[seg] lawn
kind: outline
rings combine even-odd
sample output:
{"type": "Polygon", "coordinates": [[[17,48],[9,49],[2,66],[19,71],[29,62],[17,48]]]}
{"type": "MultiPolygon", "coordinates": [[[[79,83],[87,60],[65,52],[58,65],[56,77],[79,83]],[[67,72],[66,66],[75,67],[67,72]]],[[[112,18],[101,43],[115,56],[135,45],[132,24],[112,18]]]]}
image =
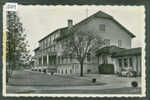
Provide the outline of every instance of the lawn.
{"type": "Polygon", "coordinates": [[[63,76],[59,75],[55,75],[51,76],[47,74],[43,73],[34,72],[28,71],[15,71],[12,78],[7,85],[7,93],[66,93],[64,94],[71,93],[85,93],[90,94],[88,93],[105,94],[121,94],[126,93],[124,94],[129,94],[134,93],[132,94],[137,94],[141,93],[141,77],[131,78],[123,77],[119,77],[115,75],[109,75],[91,74],[86,74],[82,77],[75,75],[63,76]],[[132,80],[133,81],[137,81],[138,82],[138,86],[137,88],[133,88],[131,85],[132,80]],[[97,79],[96,83],[92,83],[92,79],[95,78],[97,79]]]}
{"type": "Polygon", "coordinates": [[[9,82],[8,85],[15,86],[79,86],[94,85],[102,85],[106,84],[104,82],[100,82],[92,83],[92,81],[91,80],[76,78],[78,77],[66,76],[55,75],[51,76],[43,73],[32,72],[28,71],[15,71],[12,78],[9,82]]]}

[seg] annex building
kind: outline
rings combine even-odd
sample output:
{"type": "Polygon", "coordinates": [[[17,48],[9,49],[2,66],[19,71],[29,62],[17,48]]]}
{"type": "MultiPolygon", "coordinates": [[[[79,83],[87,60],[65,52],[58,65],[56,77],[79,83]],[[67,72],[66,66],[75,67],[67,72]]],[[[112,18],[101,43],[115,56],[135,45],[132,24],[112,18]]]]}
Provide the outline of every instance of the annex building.
{"type": "Polygon", "coordinates": [[[80,72],[80,65],[78,61],[76,59],[68,57],[63,57],[62,50],[62,46],[63,40],[59,41],[55,41],[56,39],[61,37],[68,29],[76,27],[76,29],[84,31],[88,29],[89,30],[96,33],[101,36],[102,39],[104,40],[105,44],[101,49],[97,51],[95,56],[94,58],[90,58],[89,56],[85,59],[83,72],[86,73],[103,73],[108,66],[113,66],[111,73],[119,73],[122,71],[127,70],[131,70],[135,71],[139,76],[141,73],[141,48],[131,48],[131,42],[134,37],[135,39],[135,35],[128,30],[123,26],[115,19],[111,16],[101,11],[99,11],[78,23],[74,25],[73,24],[73,20],[68,19],[68,26],[63,28],[58,29],[49,34],[45,37],[40,40],[39,41],[39,47],[34,50],[35,54],[34,58],[35,58],[33,69],[38,71],[45,72],[52,74],[54,73],[62,75],[79,74],[80,72]],[[104,67],[102,68],[99,67],[104,67]]]}

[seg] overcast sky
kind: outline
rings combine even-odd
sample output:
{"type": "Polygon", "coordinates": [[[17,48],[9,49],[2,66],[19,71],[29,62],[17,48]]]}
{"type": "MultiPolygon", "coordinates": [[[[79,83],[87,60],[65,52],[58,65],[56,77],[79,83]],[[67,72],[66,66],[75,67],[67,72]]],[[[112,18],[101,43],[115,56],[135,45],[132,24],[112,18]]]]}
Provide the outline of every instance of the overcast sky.
{"type": "Polygon", "coordinates": [[[27,38],[29,42],[30,48],[28,49],[33,50],[37,47],[38,47],[38,41],[42,38],[58,28],[64,27],[67,26],[67,21],[68,19],[72,19],[73,20],[73,24],[75,24],[79,22],[87,17],[87,15],[89,16],[95,13],[100,10],[112,16],[124,26],[137,37],[132,40],[132,47],[142,47],[144,43],[144,38],[145,30],[144,25],[145,27],[144,18],[145,18],[144,11],[144,7],[142,6],[43,6],[35,5],[37,6],[30,5],[22,6],[24,5],[19,5],[18,8],[18,14],[21,19],[22,24],[23,22],[23,26],[25,29],[25,33],[27,34],[27,38]],[[87,13],[88,11],[88,15],[87,13]]]}

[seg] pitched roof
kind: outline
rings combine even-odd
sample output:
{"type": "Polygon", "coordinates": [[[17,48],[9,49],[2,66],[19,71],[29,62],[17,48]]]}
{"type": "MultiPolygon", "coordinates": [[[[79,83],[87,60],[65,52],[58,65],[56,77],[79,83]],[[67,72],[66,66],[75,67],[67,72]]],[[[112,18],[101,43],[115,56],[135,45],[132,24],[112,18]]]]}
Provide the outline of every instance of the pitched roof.
{"type": "Polygon", "coordinates": [[[112,55],[123,50],[126,50],[124,48],[120,48],[116,46],[112,45],[113,46],[107,46],[100,49],[96,51],[96,55],[107,54],[112,54],[112,55]]]}
{"type": "Polygon", "coordinates": [[[141,47],[137,48],[135,48],[123,50],[119,52],[118,52],[114,55],[112,56],[115,57],[127,56],[134,55],[141,55],[141,51],[142,51],[141,47]]]}
{"type": "Polygon", "coordinates": [[[44,37],[40,40],[38,41],[40,42],[48,37],[58,31],[61,31],[61,33],[69,27],[63,27],[65,28],[61,28],[57,29],[46,36],[44,37]]]}
{"type": "MultiPolygon", "coordinates": [[[[86,23],[92,19],[93,18],[104,18],[109,19],[113,21],[117,24],[123,29],[133,38],[136,36],[128,30],[116,20],[111,16],[101,11],[99,11],[94,14],[86,18],[78,23],[74,25],[73,24],[73,28],[75,28],[81,25],[82,24],[86,23]]],[[[58,31],[61,31],[62,34],[64,30],[65,31],[69,28],[67,27],[63,27],[65,28],[61,28],[57,29],[43,38],[40,40],[39,41],[39,42],[43,40],[49,36],[53,34],[58,31]]]]}

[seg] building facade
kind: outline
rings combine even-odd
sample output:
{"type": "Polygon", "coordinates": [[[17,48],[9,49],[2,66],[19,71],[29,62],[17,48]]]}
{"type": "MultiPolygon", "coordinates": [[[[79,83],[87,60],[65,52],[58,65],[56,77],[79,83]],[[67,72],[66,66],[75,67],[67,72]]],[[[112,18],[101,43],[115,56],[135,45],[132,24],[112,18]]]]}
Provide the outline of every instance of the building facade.
{"type": "MultiPolygon", "coordinates": [[[[114,72],[116,73],[120,71],[120,59],[125,56],[123,56],[116,53],[118,52],[130,49],[131,51],[131,42],[132,40],[135,36],[117,21],[111,16],[101,11],[100,11],[89,17],[74,25],[72,20],[68,20],[68,25],[67,27],[58,29],[51,33],[46,36],[39,41],[39,47],[35,49],[35,56],[36,60],[35,64],[34,69],[39,70],[43,72],[54,74],[55,73],[63,75],[76,74],[80,73],[80,66],[79,62],[75,59],[74,58],[64,57],[62,53],[63,49],[62,50],[63,43],[66,40],[56,41],[56,39],[64,35],[67,30],[71,28],[75,28],[80,31],[85,31],[89,30],[99,36],[104,40],[105,44],[102,49],[106,47],[113,47],[120,51],[114,52],[117,54],[115,55],[110,53],[104,54],[106,53],[99,52],[92,58],[88,57],[85,59],[84,66],[84,73],[99,73],[98,66],[99,64],[106,63],[110,63],[114,65],[114,72]]],[[[140,69],[140,64],[138,64],[138,69],[140,69]]],[[[138,56],[139,60],[140,60],[140,55],[138,56]]],[[[131,55],[129,56],[133,56],[135,55],[131,55]]]]}

